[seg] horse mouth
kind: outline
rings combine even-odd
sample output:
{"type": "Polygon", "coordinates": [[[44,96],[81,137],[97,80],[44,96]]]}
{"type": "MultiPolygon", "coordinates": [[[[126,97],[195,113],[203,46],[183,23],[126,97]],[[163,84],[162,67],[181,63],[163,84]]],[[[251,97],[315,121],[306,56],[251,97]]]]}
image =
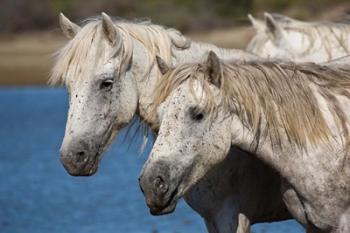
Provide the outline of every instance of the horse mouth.
{"type": "Polygon", "coordinates": [[[99,163],[99,159],[98,158],[94,158],[92,162],[91,160],[85,167],[82,175],[85,176],[91,176],[95,174],[97,172],[99,163]]]}
{"type": "Polygon", "coordinates": [[[149,206],[150,210],[150,213],[155,216],[164,215],[172,213],[176,209],[177,201],[178,198],[177,195],[178,192],[176,188],[175,190],[170,197],[166,205],[162,206],[149,206]]]}

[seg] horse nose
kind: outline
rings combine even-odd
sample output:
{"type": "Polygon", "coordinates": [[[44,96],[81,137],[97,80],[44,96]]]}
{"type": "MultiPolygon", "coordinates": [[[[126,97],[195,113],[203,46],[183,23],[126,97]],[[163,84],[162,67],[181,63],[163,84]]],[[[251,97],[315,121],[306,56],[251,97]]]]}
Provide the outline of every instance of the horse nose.
{"type": "Polygon", "coordinates": [[[79,149],[77,150],[69,150],[71,151],[61,150],[60,152],[61,158],[64,162],[67,161],[71,162],[77,165],[79,164],[81,165],[87,162],[88,160],[88,154],[86,150],[79,149]]]}
{"type": "Polygon", "coordinates": [[[73,159],[74,157],[77,163],[86,163],[88,159],[87,152],[83,150],[80,150],[74,153],[76,154],[75,155],[73,155],[73,159]]]}
{"type": "Polygon", "coordinates": [[[141,191],[144,195],[148,206],[159,206],[163,205],[163,202],[167,202],[166,201],[170,187],[164,176],[157,174],[157,176],[153,176],[141,175],[139,178],[139,186],[141,191]]]}
{"type": "Polygon", "coordinates": [[[70,175],[76,176],[81,175],[91,175],[91,169],[86,169],[89,163],[89,154],[87,150],[82,148],[72,148],[69,150],[63,148],[60,152],[60,160],[64,167],[70,175]]]}
{"type": "Polygon", "coordinates": [[[166,180],[165,177],[160,174],[155,175],[154,177],[153,175],[149,176],[142,174],[138,179],[141,192],[146,196],[146,199],[152,199],[152,201],[159,200],[161,200],[169,191],[169,184],[166,180]]]}
{"type": "Polygon", "coordinates": [[[163,206],[167,204],[173,186],[171,182],[170,169],[169,163],[166,161],[158,161],[154,164],[147,163],[144,168],[139,178],[139,182],[140,188],[144,195],[147,205],[151,208],[158,208],[163,206]]]}
{"type": "Polygon", "coordinates": [[[153,182],[153,186],[155,191],[157,195],[163,195],[167,193],[169,189],[169,185],[163,180],[165,179],[160,176],[159,176],[155,178],[153,182]]]}

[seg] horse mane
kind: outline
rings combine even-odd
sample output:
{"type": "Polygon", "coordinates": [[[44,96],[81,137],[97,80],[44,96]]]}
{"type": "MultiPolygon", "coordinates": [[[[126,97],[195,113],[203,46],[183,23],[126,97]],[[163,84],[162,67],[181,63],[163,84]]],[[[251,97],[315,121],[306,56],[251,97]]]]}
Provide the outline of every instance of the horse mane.
{"type": "Polygon", "coordinates": [[[219,89],[222,97],[219,104],[205,75],[206,65],[201,63],[184,64],[168,72],[167,77],[160,79],[159,84],[154,96],[154,102],[155,106],[152,114],[156,114],[155,110],[170,94],[173,90],[189,79],[192,90],[194,91],[193,80],[198,80],[204,92],[206,106],[203,110],[211,114],[217,112],[218,107],[222,106],[227,112],[237,114],[246,126],[255,133],[255,143],[256,148],[262,140],[269,139],[272,146],[282,146],[280,138],[286,138],[295,146],[304,150],[309,141],[314,146],[317,142],[331,140],[331,132],[321,111],[315,93],[319,94],[327,101],[328,107],[339,129],[343,134],[343,140],[347,152],[350,142],[346,116],[340,105],[336,95],[341,95],[350,99],[350,94],[346,88],[350,88],[350,70],[322,66],[311,63],[296,64],[287,62],[258,61],[227,63],[221,62],[222,71],[219,89]]]}
{"type": "MultiPolygon", "coordinates": [[[[350,24],[341,22],[312,22],[308,23],[302,22],[300,23],[292,23],[284,27],[285,30],[290,31],[295,30],[293,31],[298,31],[308,36],[313,39],[318,38],[322,41],[322,45],[326,50],[329,56],[334,48],[332,43],[336,42],[339,48],[343,50],[346,54],[350,53],[349,39],[350,31],[350,24]]],[[[312,42],[307,50],[309,51],[314,47],[312,42]]],[[[318,49],[320,48],[315,48],[318,49]]]]}
{"type": "MultiPolygon", "coordinates": [[[[148,20],[146,21],[130,21],[119,19],[114,21],[117,30],[122,39],[122,45],[123,49],[121,59],[127,64],[132,57],[133,49],[132,39],[138,40],[141,43],[149,50],[151,59],[150,70],[154,64],[154,59],[156,54],[163,57],[169,64],[172,57],[172,54],[173,49],[187,49],[190,45],[190,40],[183,35],[178,31],[172,28],[165,28],[159,25],[153,24],[148,20]]],[[[100,45],[103,39],[102,22],[100,18],[91,18],[86,20],[77,35],[71,40],[61,49],[55,53],[56,61],[52,70],[49,81],[52,85],[61,82],[66,83],[66,72],[70,66],[75,66],[76,72],[80,72],[82,63],[89,53],[96,53],[94,57],[97,61],[105,51],[99,46],[94,46],[95,44],[100,45]],[[92,51],[93,47],[98,48],[98,51],[92,51]]],[[[111,51],[116,53],[121,51],[111,51]]]]}
{"type": "MultiPolygon", "coordinates": [[[[331,55],[334,50],[334,43],[336,43],[338,50],[343,50],[344,54],[350,54],[349,34],[350,36],[350,26],[349,22],[345,21],[335,22],[330,21],[310,22],[305,22],[296,20],[277,14],[273,14],[274,18],[288,34],[288,32],[296,31],[301,33],[309,37],[313,42],[316,38],[320,38],[321,46],[325,49],[329,57],[332,58],[331,55]]],[[[251,43],[248,47],[248,50],[253,47],[260,47],[265,44],[268,39],[268,37],[256,35],[253,39],[251,43]]],[[[319,50],[321,47],[315,47],[315,43],[311,43],[307,49],[304,53],[305,56],[313,50],[319,50]]]]}

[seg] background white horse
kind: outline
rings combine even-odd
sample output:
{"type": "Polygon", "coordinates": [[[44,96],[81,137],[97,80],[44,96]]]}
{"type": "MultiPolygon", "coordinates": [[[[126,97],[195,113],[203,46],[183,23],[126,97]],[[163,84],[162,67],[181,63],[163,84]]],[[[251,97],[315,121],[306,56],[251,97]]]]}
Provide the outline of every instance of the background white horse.
{"type": "MultiPolygon", "coordinates": [[[[61,148],[61,161],[69,173],[73,175],[91,175],[95,173],[102,153],[108,146],[120,129],[130,122],[136,113],[144,120],[148,114],[152,103],[156,81],[162,76],[155,64],[155,55],[159,54],[171,64],[198,60],[209,50],[216,50],[222,58],[255,59],[253,55],[237,50],[224,50],[211,45],[191,42],[174,29],[167,29],[147,22],[137,23],[119,21],[113,22],[107,14],[102,14],[102,20],[96,19],[89,21],[82,27],[71,22],[61,14],[60,18],[61,26],[65,34],[71,39],[67,45],[58,52],[57,62],[53,68],[51,82],[64,82],[68,89],[70,105],[64,139],[61,148]]],[[[267,168],[255,159],[243,159],[253,173],[258,171],[264,182],[255,179],[245,175],[250,172],[235,171],[236,166],[228,166],[229,163],[219,166],[212,176],[208,176],[189,193],[187,202],[204,217],[211,232],[231,232],[237,229],[244,232],[249,231],[250,222],[248,216],[253,215],[252,222],[284,219],[289,217],[279,195],[279,178],[277,174],[267,168]],[[217,177],[224,171],[233,174],[238,174],[225,182],[221,182],[222,186],[216,186],[217,177]],[[266,180],[274,184],[268,188],[270,193],[268,199],[264,194],[267,189],[266,180]],[[254,203],[243,198],[258,195],[254,203]],[[241,191],[238,187],[245,186],[244,193],[237,195],[241,191]],[[254,187],[250,184],[260,184],[259,188],[254,187]]],[[[149,124],[154,126],[158,124],[157,119],[147,118],[149,124]]],[[[229,160],[241,161],[240,157],[233,157],[229,160]]],[[[170,210],[162,210],[157,213],[165,213],[170,210]]]]}
{"type": "Polygon", "coordinates": [[[346,228],[343,223],[349,221],[346,211],[350,201],[350,175],[349,144],[350,70],[309,64],[261,62],[235,63],[229,64],[221,62],[214,53],[210,53],[207,62],[181,65],[169,73],[170,78],[160,80],[159,90],[155,99],[161,124],[158,136],[140,177],[140,182],[149,205],[158,208],[171,206],[216,164],[224,160],[231,147],[235,146],[252,153],[275,169],[286,179],[284,185],[284,199],[293,216],[307,228],[308,232],[336,232],[346,228]],[[158,187],[166,187],[162,192],[158,192],[158,187]],[[158,186],[153,185],[154,179],[158,180],[158,186]],[[342,227],[338,229],[339,221],[342,227]]]}
{"type": "Polygon", "coordinates": [[[350,23],[332,22],[304,22],[279,15],[276,17],[265,12],[264,21],[256,20],[250,14],[249,17],[256,32],[256,34],[247,47],[247,51],[252,52],[262,57],[273,58],[288,59],[294,61],[324,62],[350,54],[350,23]]]}

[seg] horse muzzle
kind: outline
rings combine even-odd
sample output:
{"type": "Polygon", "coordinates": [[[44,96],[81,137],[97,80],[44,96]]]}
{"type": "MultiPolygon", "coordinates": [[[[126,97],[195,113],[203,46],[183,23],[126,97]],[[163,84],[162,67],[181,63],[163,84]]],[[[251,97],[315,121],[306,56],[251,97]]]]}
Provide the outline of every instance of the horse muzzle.
{"type": "Polygon", "coordinates": [[[175,210],[178,198],[178,182],[173,182],[169,175],[169,169],[166,165],[161,163],[160,166],[154,167],[148,171],[152,172],[143,172],[139,179],[139,183],[141,190],[144,194],[147,205],[149,207],[151,215],[162,215],[170,213],[175,210]]]}
{"type": "Polygon", "coordinates": [[[98,169],[99,157],[99,153],[97,152],[93,152],[93,151],[80,148],[75,148],[77,149],[71,149],[69,150],[65,149],[61,149],[60,156],[60,160],[66,170],[70,175],[75,176],[90,176],[96,173],[97,169],[98,169]]]}

